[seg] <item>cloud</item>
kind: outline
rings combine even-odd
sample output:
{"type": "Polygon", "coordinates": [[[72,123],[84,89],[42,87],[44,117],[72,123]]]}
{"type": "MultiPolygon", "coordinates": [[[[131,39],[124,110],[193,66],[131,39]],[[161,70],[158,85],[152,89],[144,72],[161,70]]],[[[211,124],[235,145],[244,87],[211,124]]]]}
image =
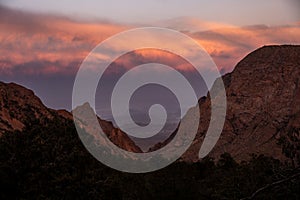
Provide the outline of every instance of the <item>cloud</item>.
{"type": "MultiPolygon", "coordinates": [[[[0,5],[0,67],[1,73],[12,74],[15,68],[19,69],[14,71],[20,71],[21,66],[26,65],[27,67],[22,70],[23,73],[56,73],[65,72],[64,66],[69,66],[70,63],[80,63],[97,44],[112,35],[129,28],[129,26],[114,23],[98,21],[99,22],[80,22],[69,19],[65,17],[49,15],[34,14],[8,8],[0,5]],[[27,66],[29,63],[35,64],[32,67],[27,66]],[[48,63],[53,63],[52,67],[48,63]],[[60,63],[59,65],[55,66],[56,63],[60,63]],[[40,67],[36,66],[38,62],[40,67]]],[[[77,70],[78,66],[74,66],[74,70],[69,71],[72,73],[77,70]]]]}
{"type": "Polygon", "coordinates": [[[216,63],[219,68],[224,70],[227,72],[232,70],[236,64],[240,60],[249,53],[258,48],[264,45],[281,44],[300,44],[300,26],[296,24],[292,25],[280,26],[273,26],[269,27],[264,25],[260,25],[244,27],[235,27],[223,28],[202,32],[192,33],[188,34],[195,39],[201,45],[205,48],[212,57],[216,63]]]}
{"type": "Polygon", "coordinates": [[[110,67],[109,72],[118,72],[118,69],[122,68],[126,71],[136,66],[148,63],[158,63],[166,65],[174,68],[180,71],[188,71],[190,72],[195,71],[194,67],[184,59],[181,57],[170,52],[164,51],[165,50],[151,49],[139,49],[141,50],[136,50],[128,53],[120,57],[116,60],[114,62],[110,67]]]}
{"type": "MultiPolygon", "coordinates": [[[[0,73],[13,75],[14,73],[35,74],[43,73],[56,74],[64,74],[66,73],[75,74],[80,64],[93,48],[102,41],[115,34],[134,27],[127,25],[104,21],[97,21],[89,22],[75,21],[65,17],[59,16],[35,14],[11,9],[4,7],[0,5],[0,73]]],[[[161,22],[161,26],[175,28],[182,31],[197,41],[211,56],[219,68],[223,73],[231,71],[237,62],[250,52],[261,46],[268,44],[293,44],[300,43],[300,24],[295,23],[290,25],[269,27],[264,25],[260,25],[244,27],[235,27],[230,25],[211,22],[206,22],[191,18],[178,18],[161,22]]],[[[192,70],[191,66],[187,64],[173,55],[166,52],[151,50],[144,51],[136,51],[116,61],[109,72],[114,73],[124,72],[134,65],[140,64],[150,60],[161,63],[165,63],[174,66],[176,69],[187,72],[192,70]]],[[[129,48],[132,41],[127,41],[119,43],[107,50],[107,54],[102,54],[97,57],[98,60],[108,60],[110,55],[110,51],[117,51],[123,48],[129,48]]],[[[190,50],[181,48],[181,51],[188,55],[190,50]]],[[[154,42],[158,43],[164,43],[157,37],[154,42]]],[[[172,45],[180,47],[175,40],[172,45]]]]}
{"type": "Polygon", "coordinates": [[[154,24],[157,26],[159,26],[173,29],[184,32],[199,32],[216,29],[224,28],[235,27],[232,25],[223,23],[215,22],[200,20],[196,18],[190,17],[176,17],[178,18],[174,18],[166,20],[159,21],[154,24]]]}

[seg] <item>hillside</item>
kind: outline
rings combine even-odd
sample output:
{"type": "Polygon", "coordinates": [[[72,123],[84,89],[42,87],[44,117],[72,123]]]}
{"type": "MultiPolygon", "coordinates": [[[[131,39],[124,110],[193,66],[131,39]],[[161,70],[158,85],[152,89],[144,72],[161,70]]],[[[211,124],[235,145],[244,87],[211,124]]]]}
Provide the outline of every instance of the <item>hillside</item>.
{"type": "MultiPolygon", "coordinates": [[[[265,46],[251,53],[238,63],[233,72],[229,73],[222,77],[225,85],[227,100],[227,108],[226,119],[221,136],[215,147],[209,155],[215,158],[219,158],[221,154],[227,152],[235,159],[239,161],[250,159],[252,154],[261,154],[273,157],[282,161],[294,162],[299,164],[300,158],[300,145],[299,141],[300,125],[300,46],[295,46],[285,45],[283,46],[265,46]]],[[[210,99],[208,94],[208,98],[204,97],[199,102],[200,106],[201,118],[197,135],[193,145],[183,156],[183,160],[188,161],[197,161],[198,151],[205,135],[210,118],[210,99]]]]}
{"type": "MultiPolygon", "coordinates": [[[[0,135],[1,135],[7,132],[22,131],[25,129],[29,129],[34,126],[38,126],[42,127],[46,126],[49,122],[54,120],[54,118],[61,118],[65,121],[66,120],[73,121],[72,114],[65,110],[55,110],[47,108],[42,102],[34,93],[34,92],[22,86],[18,85],[14,83],[6,83],[0,82],[0,135]]],[[[98,118],[98,120],[104,132],[112,142],[113,142],[118,146],[128,151],[135,152],[142,152],[140,148],[123,132],[119,129],[114,127],[112,123],[98,118]]],[[[88,130],[88,127],[85,127],[83,122],[82,128],[88,130]]],[[[89,134],[96,135],[92,132],[89,132],[89,134]]]]}

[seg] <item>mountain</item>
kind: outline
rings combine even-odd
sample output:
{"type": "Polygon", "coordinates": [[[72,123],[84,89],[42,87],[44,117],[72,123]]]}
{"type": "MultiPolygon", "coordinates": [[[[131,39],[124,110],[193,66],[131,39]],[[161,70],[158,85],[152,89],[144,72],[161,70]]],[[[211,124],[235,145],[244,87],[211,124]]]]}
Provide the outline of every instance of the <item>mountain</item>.
{"type": "MultiPolygon", "coordinates": [[[[300,159],[300,144],[299,140],[300,126],[300,46],[283,45],[285,46],[264,46],[251,53],[238,63],[234,70],[230,73],[222,77],[225,86],[227,99],[227,108],[226,119],[221,136],[216,145],[209,155],[215,158],[219,158],[223,153],[227,152],[237,161],[249,160],[252,154],[263,154],[284,161],[290,161],[294,163],[299,163],[300,159]]],[[[210,119],[210,100],[209,96],[199,99],[200,113],[201,115],[198,132],[192,146],[189,149],[181,158],[186,161],[196,161],[200,147],[205,135],[210,119]]]]}
{"type": "MultiPolygon", "coordinates": [[[[227,113],[223,131],[217,144],[209,155],[217,159],[225,152],[229,153],[236,161],[249,160],[253,154],[262,154],[273,157],[282,161],[286,161],[298,163],[300,159],[299,141],[300,123],[300,89],[299,85],[300,71],[300,46],[285,45],[283,46],[265,46],[251,53],[238,63],[233,72],[225,75],[222,78],[224,82],[227,96],[227,113]]],[[[37,125],[42,127],[50,121],[57,117],[66,120],[73,120],[72,114],[67,111],[61,110],[52,110],[43,105],[41,101],[32,91],[13,83],[4,83],[0,82],[0,134],[7,132],[21,131],[32,126],[37,125]]],[[[203,97],[199,101],[201,116],[199,124],[198,132],[192,146],[188,150],[182,157],[182,160],[190,162],[198,161],[198,153],[210,121],[210,98],[208,93],[207,97],[203,97]]],[[[126,150],[133,152],[142,152],[142,150],[134,143],[130,137],[119,129],[114,127],[112,123],[98,118],[98,121],[108,138],[118,146],[126,150]]],[[[154,151],[165,145],[174,138],[175,134],[174,132],[167,140],[157,144],[150,148],[149,151],[154,151]]],[[[93,136],[97,137],[93,131],[82,122],[80,126],[93,136]]],[[[80,107],[93,112],[87,103],[80,107]]]]}
{"type": "Polygon", "coordinates": [[[0,81],[0,134],[3,134],[5,132],[10,132],[18,130],[20,131],[27,126],[31,126],[34,122],[44,123],[48,120],[50,120],[54,117],[52,111],[44,106],[41,101],[38,97],[34,95],[33,91],[27,89],[19,85],[12,83],[7,84],[0,81]]]}
{"type": "MultiPolygon", "coordinates": [[[[106,200],[117,199],[129,200],[138,199],[150,200],[155,199],[299,199],[300,175],[299,167],[283,163],[271,157],[283,159],[294,159],[299,151],[299,91],[297,75],[299,78],[299,46],[273,46],[262,48],[251,54],[239,63],[235,71],[223,77],[227,90],[228,102],[228,109],[225,127],[219,142],[210,155],[216,157],[220,155],[220,159],[214,160],[208,157],[195,163],[185,162],[175,162],[163,169],[151,173],[133,174],[116,171],[103,164],[93,157],[84,146],[79,138],[74,125],[73,116],[70,112],[63,110],[52,110],[44,106],[32,91],[15,84],[0,83],[0,124],[2,136],[0,138],[0,199],[102,199],[106,200]],[[229,150],[235,157],[241,160],[248,157],[249,153],[268,153],[273,157],[262,156],[253,156],[245,162],[236,162],[228,153],[220,154],[229,150]],[[234,151],[241,151],[245,157],[241,157],[234,151]],[[273,126],[278,127],[274,132],[273,126]],[[244,119],[250,120],[243,123],[244,119]],[[271,138],[264,142],[267,137],[271,138]]],[[[199,99],[202,116],[198,133],[193,144],[181,160],[192,161],[196,158],[208,124],[210,103],[209,96],[199,99]]],[[[111,123],[97,118],[107,135],[118,140],[123,137],[123,133],[114,128],[111,123]]],[[[95,112],[88,104],[84,104],[73,111],[95,112]]],[[[176,135],[175,131],[167,141],[158,144],[156,148],[169,142],[176,135]]],[[[93,136],[93,132],[89,132],[84,121],[79,125],[93,136]]],[[[194,121],[186,117],[184,120],[194,121]]],[[[129,141],[124,143],[132,145],[129,141]]]]}
{"type": "MultiPolygon", "coordinates": [[[[57,118],[61,118],[63,120],[72,120],[73,122],[73,117],[71,113],[65,110],[55,110],[47,108],[37,96],[30,90],[14,83],[6,83],[0,82],[0,135],[1,135],[7,132],[21,131],[25,129],[29,129],[35,125],[42,126],[40,127],[46,126],[48,122],[57,118]]],[[[98,120],[104,132],[111,141],[118,146],[128,151],[139,153],[143,152],[127,135],[119,129],[114,127],[112,123],[98,118],[98,120]]],[[[82,128],[88,131],[88,127],[84,126],[84,122],[81,127],[82,128]]],[[[90,105],[85,104],[80,107],[88,106],[90,105]]],[[[89,134],[96,135],[92,132],[89,132],[89,134]]]]}
{"type": "MultiPolygon", "coordinates": [[[[109,139],[111,141],[116,145],[121,148],[128,151],[138,153],[142,153],[142,151],[133,141],[128,135],[118,128],[115,128],[111,122],[104,120],[103,120],[98,117],[97,116],[97,120],[100,125],[101,128],[106,135],[109,139]]],[[[93,110],[88,103],[86,103],[82,105],[74,109],[74,110],[71,112],[76,113],[77,118],[78,116],[82,117],[75,120],[78,125],[88,133],[92,135],[97,141],[98,142],[100,142],[102,146],[106,146],[106,140],[102,137],[100,136],[96,126],[90,125],[93,124],[93,119],[88,118],[91,116],[90,114],[94,115],[95,114],[93,110]]]]}

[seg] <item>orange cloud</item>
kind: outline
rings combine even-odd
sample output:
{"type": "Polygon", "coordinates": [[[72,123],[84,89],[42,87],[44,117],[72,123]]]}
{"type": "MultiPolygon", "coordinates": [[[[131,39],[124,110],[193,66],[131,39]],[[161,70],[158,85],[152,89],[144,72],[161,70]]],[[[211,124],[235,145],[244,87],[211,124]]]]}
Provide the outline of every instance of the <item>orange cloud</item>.
{"type": "MultiPolygon", "coordinates": [[[[9,75],[16,65],[19,69],[22,65],[27,66],[22,72],[30,74],[33,73],[55,73],[66,72],[64,66],[68,66],[72,63],[80,63],[96,45],[105,39],[117,33],[130,28],[129,26],[104,22],[84,23],[71,20],[63,17],[59,17],[44,15],[31,14],[5,8],[0,6],[0,73],[9,75]],[[36,67],[31,71],[29,64],[38,62],[41,64],[40,68],[36,67]],[[44,62],[49,64],[42,64],[44,62]]],[[[78,66],[73,66],[73,69],[68,68],[70,74],[77,70],[78,66]]]]}
{"type": "MultiPolygon", "coordinates": [[[[74,73],[78,70],[79,65],[94,47],[102,41],[115,34],[134,27],[120,24],[105,22],[80,22],[71,20],[67,18],[44,15],[40,15],[21,12],[0,7],[0,72],[3,74],[13,74],[14,70],[24,73],[74,73]]],[[[185,31],[184,33],[196,40],[211,56],[219,68],[225,72],[231,71],[237,62],[250,52],[263,45],[270,44],[293,44],[300,43],[300,23],[291,25],[274,27],[261,26],[241,27],[235,27],[225,24],[206,22],[188,18],[177,18],[179,19],[161,22],[162,26],[174,28],[185,31]]],[[[115,65],[122,69],[115,69],[110,72],[117,72],[121,70],[129,69],[133,64],[142,63],[151,60],[154,62],[165,63],[174,66],[177,70],[191,71],[192,67],[177,56],[160,50],[147,50],[136,51],[131,54],[115,61],[115,65]]],[[[110,51],[117,51],[125,47],[129,47],[133,41],[124,41],[111,47],[110,51]]],[[[97,60],[106,60],[110,58],[109,51],[106,55],[98,55],[97,60]]],[[[153,41],[159,44],[166,42],[154,37],[153,41]]],[[[184,54],[189,54],[189,49],[181,49],[184,54]]],[[[174,41],[173,45],[179,48],[178,41],[174,41]]]]}
{"type": "Polygon", "coordinates": [[[123,68],[127,70],[139,65],[149,63],[158,63],[166,65],[174,68],[181,71],[194,71],[194,69],[192,65],[187,61],[181,57],[170,52],[164,51],[165,50],[153,49],[139,49],[141,50],[136,50],[128,53],[120,57],[116,60],[114,62],[112,65],[113,69],[112,68],[111,72],[117,72],[117,68],[123,68]]]}
{"type": "Polygon", "coordinates": [[[264,45],[281,44],[300,44],[300,25],[293,25],[269,27],[262,25],[258,25],[260,26],[222,28],[203,32],[189,34],[192,37],[207,50],[214,60],[219,68],[227,71],[231,71],[234,67],[238,61],[239,61],[246,55],[256,49],[264,45]]]}
{"type": "Polygon", "coordinates": [[[173,29],[184,32],[196,32],[219,29],[224,28],[234,27],[233,25],[216,22],[207,21],[196,19],[198,18],[186,17],[180,17],[176,18],[167,20],[160,21],[155,23],[157,27],[158,26],[165,27],[173,29]]]}

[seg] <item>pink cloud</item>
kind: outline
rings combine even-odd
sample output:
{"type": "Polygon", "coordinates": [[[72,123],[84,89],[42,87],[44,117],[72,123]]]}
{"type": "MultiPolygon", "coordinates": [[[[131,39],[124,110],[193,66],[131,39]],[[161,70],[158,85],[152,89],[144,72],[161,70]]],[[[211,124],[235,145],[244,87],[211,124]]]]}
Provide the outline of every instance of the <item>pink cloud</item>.
{"type": "MultiPolygon", "coordinates": [[[[79,65],[94,47],[102,41],[115,34],[134,27],[129,25],[105,22],[80,22],[61,17],[45,15],[40,15],[21,12],[0,7],[0,72],[3,74],[12,74],[14,70],[29,74],[34,73],[75,73],[79,65]]],[[[299,22],[292,25],[273,27],[261,26],[241,27],[235,27],[225,24],[206,22],[188,18],[178,18],[179,23],[177,27],[175,21],[164,22],[164,26],[168,25],[171,27],[187,31],[185,33],[194,39],[205,48],[214,60],[218,67],[225,72],[231,71],[237,62],[250,52],[263,45],[270,44],[293,44],[300,43],[300,26],[299,22]],[[185,30],[191,27],[195,27],[195,30],[185,30]],[[207,30],[205,31],[192,32],[196,30],[207,30]]],[[[116,66],[125,69],[110,69],[115,73],[121,70],[125,70],[140,62],[153,61],[173,65],[176,69],[184,71],[191,71],[192,67],[177,56],[161,51],[160,50],[149,50],[136,51],[115,62],[116,66]]],[[[130,45],[130,42],[114,47],[116,51],[124,45],[130,45]]],[[[109,52],[108,55],[103,55],[100,59],[109,59],[109,52]]]]}

